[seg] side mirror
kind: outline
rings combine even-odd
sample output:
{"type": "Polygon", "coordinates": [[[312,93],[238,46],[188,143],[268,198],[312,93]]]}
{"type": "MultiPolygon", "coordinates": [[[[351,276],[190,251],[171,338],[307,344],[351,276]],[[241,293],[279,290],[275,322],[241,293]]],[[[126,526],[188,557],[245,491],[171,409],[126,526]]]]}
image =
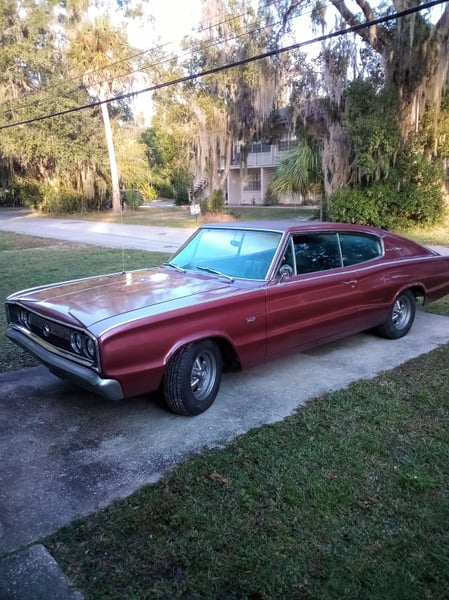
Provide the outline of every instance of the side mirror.
{"type": "Polygon", "coordinates": [[[285,264],[280,267],[279,271],[280,279],[280,283],[287,279],[289,279],[293,274],[293,269],[290,264],[285,264]]]}

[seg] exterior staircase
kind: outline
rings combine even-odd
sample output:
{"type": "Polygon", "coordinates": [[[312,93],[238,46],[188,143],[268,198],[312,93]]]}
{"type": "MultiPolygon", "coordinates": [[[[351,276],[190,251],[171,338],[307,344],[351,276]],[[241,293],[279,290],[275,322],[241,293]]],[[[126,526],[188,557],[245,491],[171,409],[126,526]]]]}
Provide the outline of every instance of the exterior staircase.
{"type": "Polygon", "coordinates": [[[208,184],[208,182],[206,178],[197,178],[192,185],[189,191],[189,199],[190,203],[194,202],[202,193],[206,188],[208,184]]]}

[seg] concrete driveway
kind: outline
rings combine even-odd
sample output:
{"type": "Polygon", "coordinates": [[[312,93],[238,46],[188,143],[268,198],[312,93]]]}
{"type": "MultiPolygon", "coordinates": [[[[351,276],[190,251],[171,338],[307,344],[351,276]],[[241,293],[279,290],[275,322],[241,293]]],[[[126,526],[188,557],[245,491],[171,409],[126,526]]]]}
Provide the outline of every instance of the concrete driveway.
{"type": "MultiPolygon", "coordinates": [[[[409,335],[400,340],[390,341],[367,334],[362,334],[241,373],[225,375],[220,393],[211,409],[198,417],[190,418],[173,415],[167,411],[157,394],[113,404],[61,382],[42,367],[0,374],[0,555],[7,555],[0,563],[0,600],[45,600],[80,597],[71,592],[61,578],[56,564],[41,546],[35,544],[25,550],[17,551],[76,518],[94,512],[115,500],[127,496],[144,484],[154,482],[169,468],[190,453],[221,444],[255,427],[281,420],[313,397],[348,386],[351,382],[372,377],[449,341],[449,318],[418,312],[416,322],[409,335]]],[[[164,235],[158,236],[158,228],[143,228],[141,238],[147,249],[173,250],[184,240],[178,241],[179,232],[161,230],[164,235]],[[159,247],[161,237],[165,248],[159,247]]],[[[0,213],[0,229],[36,234],[36,219],[30,216],[11,213],[7,220],[0,213]],[[32,222],[31,230],[24,232],[24,223],[32,222]]],[[[140,239],[133,226],[120,226],[120,233],[107,234],[121,247],[137,247],[131,241],[140,239]]],[[[45,229],[39,218],[39,234],[54,238],[57,228],[67,240],[67,222],[50,219],[45,229]]],[[[73,224],[70,240],[81,241],[79,232],[85,231],[86,223],[73,224]]],[[[106,245],[102,232],[96,244],[106,245]]],[[[181,229],[181,237],[191,233],[181,229]]]]}

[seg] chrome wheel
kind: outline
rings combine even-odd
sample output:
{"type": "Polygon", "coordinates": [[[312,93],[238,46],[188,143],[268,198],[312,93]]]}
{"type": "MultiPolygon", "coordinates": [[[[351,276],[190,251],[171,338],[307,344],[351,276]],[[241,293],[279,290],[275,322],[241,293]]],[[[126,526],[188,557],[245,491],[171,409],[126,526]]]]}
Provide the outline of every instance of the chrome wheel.
{"type": "Polygon", "coordinates": [[[219,347],[213,340],[206,339],[187,344],[179,349],[169,361],[163,380],[164,395],[168,406],[173,412],[184,415],[197,415],[205,411],[214,401],[220,385],[222,374],[222,357],[219,347]]]}
{"type": "Polygon", "coordinates": [[[414,321],[416,309],[416,298],[414,294],[411,290],[403,290],[397,297],[391,306],[389,315],[386,321],[376,328],[377,333],[389,339],[397,339],[406,335],[410,329],[414,321]]]}
{"type": "Polygon", "coordinates": [[[412,314],[412,307],[410,297],[405,295],[400,295],[397,299],[394,304],[392,312],[392,322],[394,327],[399,330],[403,329],[408,323],[412,314]]]}
{"type": "Polygon", "coordinates": [[[199,352],[193,364],[190,383],[192,392],[197,401],[202,401],[208,397],[215,384],[217,376],[217,363],[215,353],[209,350],[204,350],[199,352]]]}

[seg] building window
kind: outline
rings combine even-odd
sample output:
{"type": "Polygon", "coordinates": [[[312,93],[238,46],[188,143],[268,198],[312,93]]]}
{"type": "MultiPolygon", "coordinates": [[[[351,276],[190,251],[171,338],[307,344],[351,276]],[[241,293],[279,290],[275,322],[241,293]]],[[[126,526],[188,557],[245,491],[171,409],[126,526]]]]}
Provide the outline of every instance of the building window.
{"type": "Polygon", "coordinates": [[[271,150],[271,146],[269,143],[263,142],[254,142],[251,146],[250,152],[255,153],[269,153],[271,150]]]}
{"type": "Polygon", "coordinates": [[[244,182],[243,189],[245,191],[261,191],[261,172],[258,170],[253,170],[247,172],[244,182]]]}

